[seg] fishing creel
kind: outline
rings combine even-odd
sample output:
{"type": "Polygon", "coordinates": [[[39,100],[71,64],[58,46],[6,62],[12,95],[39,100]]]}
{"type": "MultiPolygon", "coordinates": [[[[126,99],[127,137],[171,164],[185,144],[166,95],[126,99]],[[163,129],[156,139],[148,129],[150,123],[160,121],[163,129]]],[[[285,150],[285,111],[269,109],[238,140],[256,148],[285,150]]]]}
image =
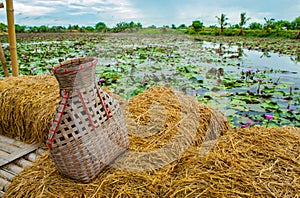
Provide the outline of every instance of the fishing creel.
{"type": "Polygon", "coordinates": [[[59,84],[60,94],[60,101],[48,136],[47,145],[50,151],[51,157],[59,171],[63,174],[80,181],[87,183],[94,179],[104,167],[110,163],[127,149],[129,145],[128,136],[121,109],[118,101],[105,92],[96,82],[95,77],[95,70],[98,59],[90,58],[82,58],[63,62],[55,66],[53,70],[55,76],[59,84]]]}

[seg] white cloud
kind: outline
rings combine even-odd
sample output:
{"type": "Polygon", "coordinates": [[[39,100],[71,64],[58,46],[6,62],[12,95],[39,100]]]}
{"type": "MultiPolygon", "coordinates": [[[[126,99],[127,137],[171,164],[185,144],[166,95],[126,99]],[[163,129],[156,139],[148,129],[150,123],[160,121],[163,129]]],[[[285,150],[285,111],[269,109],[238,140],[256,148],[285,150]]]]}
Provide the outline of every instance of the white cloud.
{"type": "Polygon", "coordinates": [[[73,12],[71,13],[68,14],[75,16],[77,15],[81,15],[90,14],[88,12],[73,12]]]}
{"type": "Polygon", "coordinates": [[[42,16],[46,14],[54,11],[55,9],[52,7],[40,6],[28,4],[26,4],[18,2],[14,2],[14,13],[16,14],[20,14],[30,16],[42,16]]]}
{"type": "MultiPolygon", "coordinates": [[[[217,20],[215,16],[220,16],[221,13],[225,13],[230,24],[235,24],[239,22],[240,13],[244,11],[251,20],[246,24],[248,25],[252,22],[264,23],[264,17],[269,18],[293,20],[299,15],[300,7],[299,0],[292,0],[294,5],[283,3],[285,0],[263,0],[265,1],[254,0],[250,2],[235,0],[226,0],[214,1],[194,0],[177,1],[169,0],[29,0],[13,0],[15,9],[15,13],[16,23],[24,25],[40,25],[44,24],[53,25],[67,25],[71,24],[86,25],[93,25],[100,21],[102,21],[110,27],[114,26],[119,22],[125,21],[126,22],[130,21],[141,22],[143,26],[154,25],[158,26],[175,24],[178,25],[184,23],[189,26],[193,20],[199,20],[203,22],[205,26],[213,25],[217,25],[217,20]]],[[[0,22],[6,23],[6,14],[5,9],[0,9],[0,22]]]]}
{"type": "Polygon", "coordinates": [[[32,4],[36,4],[51,5],[55,6],[56,5],[65,5],[67,6],[73,4],[86,7],[86,6],[101,5],[105,5],[124,6],[129,6],[131,5],[129,1],[127,0],[32,0],[31,3],[32,4]]]}
{"type": "MultiPolygon", "coordinates": [[[[118,22],[131,20],[135,21],[139,20],[143,16],[140,11],[131,4],[130,0],[31,0],[30,2],[27,0],[14,0],[15,20],[17,24],[26,25],[63,25],[76,24],[85,26],[88,25],[93,25],[100,21],[105,22],[109,27],[113,27],[118,22]]],[[[0,22],[6,23],[6,13],[4,9],[0,14],[0,22]]]]}
{"type": "Polygon", "coordinates": [[[116,0],[98,1],[97,0],[98,4],[93,4],[91,3],[95,0],[88,0],[87,4],[89,2],[92,6],[88,9],[91,9],[95,11],[95,12],[99,17],[101,19],[108,22],[110,26],[113,26],[115,22],[116,23],[121,21],[132,20],[136,20],[143,17],[142,13],[137,9],[133,8],[129,1],[116,0]]]}
{"type": "Polygon", "coordinates": [[[41,5],[50,6],[54,7],[60,5],[66,5],[66,2],[61,0],[32,0],[31,3],[31,5],[41,5]]]}
{"type": "Polygon", "coordinates": [[[248,25],[253,22],[257,22],[262,24],[266,23],[265,22],[264,18],[272,18],[272,14],[269,12],[254,12],[250,11],[246,13],[248,14],[247,15],[251,18],[248,25]]]}

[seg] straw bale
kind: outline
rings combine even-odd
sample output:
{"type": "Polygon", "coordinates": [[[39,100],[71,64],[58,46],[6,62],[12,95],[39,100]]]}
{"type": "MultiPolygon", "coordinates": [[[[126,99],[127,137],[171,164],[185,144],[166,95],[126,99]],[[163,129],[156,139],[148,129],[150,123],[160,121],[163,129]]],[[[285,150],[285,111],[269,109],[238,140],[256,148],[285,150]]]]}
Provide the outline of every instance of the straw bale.
{"type": "Polygon", "coordinates": [[[299,128],[287,127],[275,128],[255,127],[251,127],[246,129],[238,129],[219,138],[218,142],[211,152],[203,158],[193,159],[187,159],[184,165],[184,168],[174,174],[169,188],[165,195],[168,197],[179,197],[183,196],[196,197],[198,196],[203,197],[300,197],[300,132],[299,128]]]}
{"type": "Polygon", "coordinates": [[[213,140],[230,129],[229,123],[223,115],[211,108],[198,102],[195,98],[188,96],[165,87],[153,87],[139,95],[130,99],[128,103],[121,103],[129,136],[130,144],[130,151],[118,158],[113,166],[124,171],[135,172],[145,170],[152,170],[172,162],[179,157],[192,145],[196,146],[201,144],[203,140],[213,140]]]}
{"type": "Polygon", "coordinates": [[[214,140],[219,136],[227,131],[231,130],[228,122],[222,115],[211,108],[201,104],[193,98],[180,93],[175,92],[165,87],[154,87],[133,98],[128,102],[120,100],[121,105],[127,126],[130,141],[130,145],[128,151],[103,170],[95,180],[88,184],[83,184],[59,174],[54,164],[51,160],[48,152],[36,161],[32,167],[28,167],[20,174],[14,178],[6,193],[6,197],[115,197],[163,197],[172,183],[172,179],[175,172],[182,169],[188,159],[197,159],[198,154],[196,148],[201,150],[200,146],[202,141],[214,140]]]}
{"type": "Polygon", "coordinates": [[[28,143],[39,142],[44,142],[47,136],[51,122],[59,100],[58,84],[55,78],[50,76],[21,76],[17,77],[0,79],[0,134],[10,137],[19,139],[28,143]]]}
{"type": "MultiPolygon", "coordinates": [[[[56,109],[60,100],[59,93],[58,82],[54,76],[30,76],[21,76],[10,78],[4,78],[0,79],[0,134],[8,137],[15,138],[28,143],[38,142],[43,144],[47,138],[53,117],[54,117],[56,109]]],[[[105,90],[114,96],[124,104],[125,101],[118,96],[105,89],[105,90]]]]}
{"type": "MultiPolygon", "coordinates": [[[[33,166],[25,168],[20,174],[14,177],[4,197],[300,197],[300,129],[293,127],[268,128],[262,127],[253,127],[242,129],[231,130],[227,121],[221,114],[212,108],[199,103],[192,98],[164,87],[153,87],[127,102],[114,95],[120,102],[126,121],[130,142],[129,150],[104,169],[95,180],[88,184],[82,184],[60,174],[51,159],[48,151],[34,162],[33,166]]],[[[10,123],[5,125],[1,124],[1,132],[15,122],[8,119],[27,119],[21,122],[28,125],[28,120],[41,119],[37,115],[49,116],[44,122],[51,120],[51,115],[55,110],[58,101],[51,103],[58,95],[55,78],[43,78],[36,82],[37,78],[27,78],[25,82],[35,81],[20,89],[22,82],[14,79],[15,86],[11,86],[7,83],[0,82],[2,105],[6,102],[17,105],[19,101],[22,107],[5,106],[0,115],[10,123]],[[25,112],[30,110],[29,106],[40,107],[41,114],[25,112]],[[14,108],[22,113],[19,115],[13,115],[14,108]],[[20,94],[26,102],[20,102],[20,94]],[[13,96],[7,97],[12,93],[18,93],[13,96]],[[3,111],[10,114],[4,116],[3,111]],[[41,96],[43,100],[35,96],[41,96]]],[[[21,134],[19,136],[25,135],[27,140],[33,140],[42,139],[48,132],[48,124],[38,126],[45,129],[31,135],[21,134]]],[[[13,136],[18,135],[11,130],[10,132],[13,136]]],[[[17,129],[22,129],[19,125],[17,129]]]]}
{"type": "Polygon", "coordinates": [[[199,146],[192,145],[179,159],[156,170],[141,172],[128,172],[119,170],[112,167],[107,167],[92,183],[86,184],[82,184],[64,177],[60,176],[50,158],[48,153],[45,154],[35,162],[33,166],[28,168],[14,178],[6,193],[5,197],[299,197],[300,187],[300,160],[299,156],[300,150],[300,129],[288,127],[276,128],[252,127],[247,129],[239,129],[227,133],[219,138],[217,143],[207,155],[203,156],[199,155],[199,146]]]}

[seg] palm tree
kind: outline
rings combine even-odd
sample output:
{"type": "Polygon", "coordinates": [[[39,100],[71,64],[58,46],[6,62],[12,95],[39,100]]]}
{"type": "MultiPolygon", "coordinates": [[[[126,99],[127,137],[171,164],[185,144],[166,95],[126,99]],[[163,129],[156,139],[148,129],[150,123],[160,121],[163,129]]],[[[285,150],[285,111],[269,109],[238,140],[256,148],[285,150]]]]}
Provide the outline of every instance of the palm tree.
{"type": "Polygon", "coordinates": [[[264,30],[265,28],[268,32],[269,30],[274,28],[275,19],[273,18],[270,19],[264,18],[265,22],[264,27],[264,30]]]}
{"type": "Polygon", "coordinates": [[[228,23],[226,22],[228,19],[224,13],[222,13],[220,17],[220,19],[217,15],[216,17],[220,26],[220,31],[222,34],[224,27],[228,25],[228,23]]]}
{"type": "Polygon", "coordinates": [[[247,21],[249,21],[251,18],[250,17],[246,18],[246,13],[241,13],[240,16],[240,21],[239,25],[240,29],[239,35],[243,34],[243,26],[246,25],[247,21]]]}

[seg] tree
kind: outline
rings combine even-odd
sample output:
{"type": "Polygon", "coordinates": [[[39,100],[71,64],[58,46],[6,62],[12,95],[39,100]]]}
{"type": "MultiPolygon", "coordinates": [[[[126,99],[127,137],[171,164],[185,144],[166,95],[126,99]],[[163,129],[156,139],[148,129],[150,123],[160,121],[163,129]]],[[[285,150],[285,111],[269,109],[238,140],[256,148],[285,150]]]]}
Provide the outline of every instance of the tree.
{"type": "Polygon", "coordinates": [[[254,22],[249,25],[249,29],[254,30],[261,30],[263,27],[263,25],[257,22],[254,22]]]}
{"type": "Polygon", "coordinates": [[[142,24],[140,23],[135,23],[132,21],[124,27],[129,28],[131,29],[129,30],[137,29],[141,29],[142,28],[142,24]]]}
{"type": "Polygon", "coordinates": [[[43,32],[43,33],[48,31],[48,27],[44,25],[43,25],[39,27],[38,28],[38,32],[43,32]]]}
{"type": "Polygon", "coordinates": [[[142,25],[139,21],[136,25],[137,28],[140,29],[142,28],[142,25]]]}
{"type": "Polygon", "coordinates": [[[113,31],[116,32],[121,32],[125,30],[131,26],[127,23],[125,22],[120,22],[115,25],[117,26],[113,28],[113,31]]]}
{"type": "Polygon", "coordinates": [[[80,29],[79,25],[75,24],[77,25],[73,25],[69,24],[68,29],[67,27],[68,31],[72,32],[76,32],[80,31],[80,29]]]}
{"type": "Polygon", "coordinates": [[[292,29],[292,23],[288,21],[284,20],[280,20],[275,22],[274,23],[274,27],[275,25],[276,29],[285,29],[287,30],[292,29]]]}
{"type": "Polygon", "coordinates": [[[147,27],[150,28],[156,29],[157,27],[154,25],[150,25],[150,26],[147,27]]]}
{"type": "Polygon", "coordinates": [[[49,28],[49,31],[52,32],[64,32],[66,29],[66,27],[62,26],[53,26],[49,28]]]}
{"type": "Polygon", "coordinates": [[[194,28],[195,32],[199,32],[202,28],[203,29],[204,26],[202,22],[198,20],[192,22],[192,27],[194,28]]]}
{"type": "Polygon", "coordinates": [[[17,24],[15,24],[15,32],[18,33],[24,33],[26,29],[26,26],[21,26],[17,24]]]}
{"type": "Polygon", "coordinates": [[[92,26],[88,26],[83,28],[88,32],[93,32],[95,30],[92,26]]]}
{"type": "Polygon", "coordinates": [[[120,32],[128,30],[133,31],[133,30],[137,30],[142,28],[142,24],[140,23],[136,23],[132,21],[131,22],[127,23],[129,22],[120,22],[116,24],[117,25],[110,30],[113,32],[120,32]]]}
{"type": "Polygon", "coordinates": [[[101,32],[105,32],[107,29],[107,27],[105,23],[103,22],[98,22],[95,26],[96,31],[101,32]]]}
{"type": "Polygon", "coordinates": [[[241,28],[240,27],[240,25],[238,24],[237,24],[230,25],[230,28],[237,29],[241,28]]]}
{"type": "Polygon", "coordinates": [[[132,20],[129,24],[129,27],[130,29],[135,28],[135,24],[132,20]]]}
{"type": "Polygon", "coordinates": [[[182,25],[179,25],[177,29],[186,29],[188,27],[184,24],[180,24],[182,25]]]}
{"type": "Polygon", "coordinates": [[[243,34],[243,26],[246,25],[247,21],[249,21],[251,18],[248,17],[247,19],[246,14],[245,12],[243,13],[241,13],[240,16],[240,20],[239,24],[240,30],[239,35],[243,34]]]}
{"type": "Polygon", "coordinates": [[[174,24],[172,24],[171,27],[172,29],[176,29],[176,25],[174,24]]]}
{"type": "Polygon", "coordinates": [[[0,32],[3,32],[7,30],[7,26],[3,23],[0,23],[0,32]]]}
{"type": "Polygon", "coordinates": [[[270,19],[264,18],[265,21],[264,28],[265,29],[267,30],[274,29],[274,27],[275,19],[273,18],[270,19]]]}
{"type": "Polygon", "coordinates": [[[216,16],[217,19],[220,26],[220,32],[222,33],[224,29],[228,24],[227,21],[228,19],[224,13],[222,13],[220,17],[216,16]]]}
{"type": "Polygon", "coordinates": [[[210,25],[209,28],[213,29],[217,29],[218,28],[217,25],[210,25]]]}
{"type": "Polygon", "coordinates": [[[35,26],[30,26],[29,28],[29,32],[34,33],[38,32],[39,31],[39,27],[35,26]]]}
{"type": "Polygon", "coordinates": [[[299,29],[300,31],[300,16],[298,17],[293,21],[291,23],[292,25],[292,29],[296,30],[299,29]]]}
{"type": "Polygon", "coordinates": [[[246,23],[252,18],[248,17],[247,19],[246,14],[247,13],[241,13],[240,17],[240,21],[239,24],[240,28],[243,28],[244,25],[246,25],[246,23]]]}

